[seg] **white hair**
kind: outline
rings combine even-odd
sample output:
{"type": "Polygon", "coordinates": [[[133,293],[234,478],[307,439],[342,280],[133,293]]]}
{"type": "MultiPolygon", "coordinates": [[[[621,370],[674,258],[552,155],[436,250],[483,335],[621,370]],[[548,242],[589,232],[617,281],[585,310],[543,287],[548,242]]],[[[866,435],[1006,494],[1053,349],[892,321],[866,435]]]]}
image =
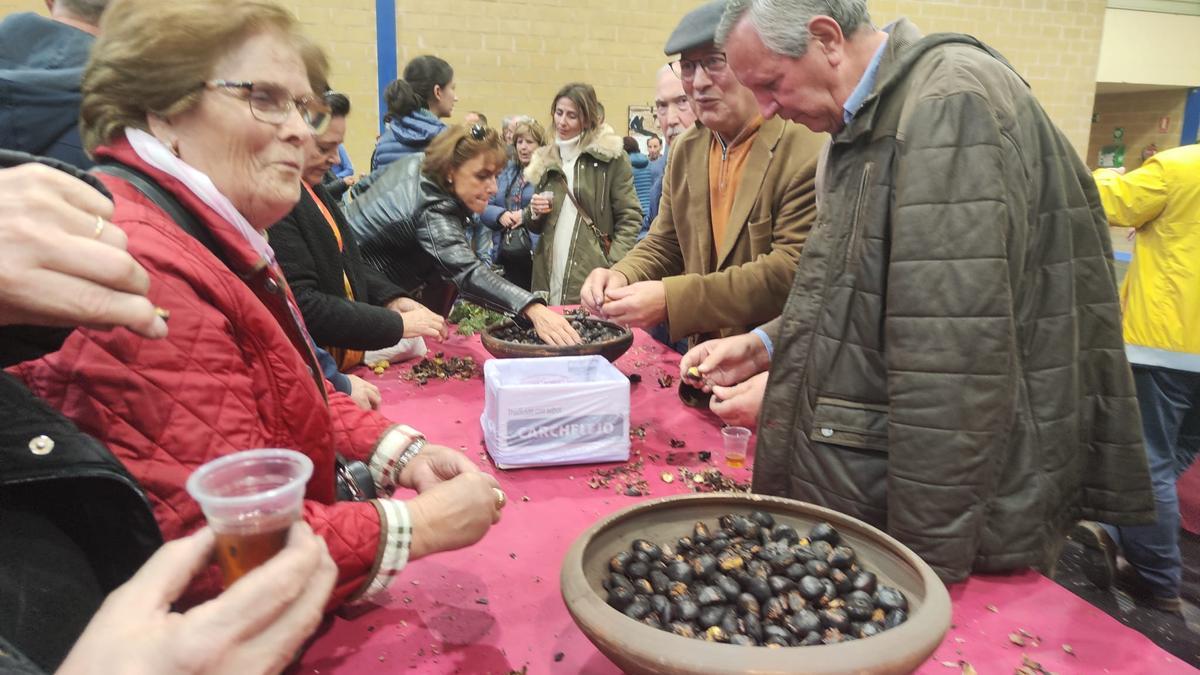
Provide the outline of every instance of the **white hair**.
{"type": "Polygon", "coordinates": [[[715,42],[723,45],[733,28],[743,16],[747,17],[766,47],[776,53],[792,57],[802,57],[807,49],[810,36],[807,25],[814,16],[827,16],[836,21],[845,36],[849,37],[861,26],[871,24],[866,0],[729,0],[727,4],[716,32],[715,42]]]}

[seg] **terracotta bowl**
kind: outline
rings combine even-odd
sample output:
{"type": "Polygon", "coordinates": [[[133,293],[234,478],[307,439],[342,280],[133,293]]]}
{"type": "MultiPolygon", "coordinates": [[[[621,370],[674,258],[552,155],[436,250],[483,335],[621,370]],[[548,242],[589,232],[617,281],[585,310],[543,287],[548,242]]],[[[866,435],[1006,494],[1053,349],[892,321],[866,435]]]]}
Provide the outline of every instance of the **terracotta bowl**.
{"type": "Polygon", "coordinates": [[[628,674],[679,674],[805,673],[810,675],[909,673],[926,661],[943,639],[952,620],[949,593],[930,567],[902,544],[874,527],[836,512],[799,501],[755,495],[724,493],[674,496],[637,504],[603,519],[580,536],[567,553],[561,574],[561,590],[566,605],[575,622],[598,649],[628,674]],[[715,529],[717,517],[727,513],[748,513],[753,510],[769,511],[778,522],[792,525],[803,536],[813,524],[823,520],[835,526],[845,543],[854,548],[864,567],[876,573],[880,584],[897,587],[909,598],[910,618],[899,626],[869,638],[832,645],[781,648],[751,647],[709,642],[677,636],[631,619],[607,605],[601,581],[608,574],[607,561],[639,537],[656,543],[671,542],[691,532],[694,521],[703,520],[715,529]]]}
{"type": "Polygon", "coordinates": [[[629,329],[610,322],[594,318],[588,318],[583,321],[599,323],[621,331],[621,335],[604,341],[570,346],[554,346],[542,344],[531,345],[502,340],[496,338],[494,333],[514,325],[511,320],[488,327],[481,332],[482,345],[489,353],[498,358],[525,358],[590,355],[598,354],[613,362],[627,351],[632,346],[633,334],[629,329]]]}

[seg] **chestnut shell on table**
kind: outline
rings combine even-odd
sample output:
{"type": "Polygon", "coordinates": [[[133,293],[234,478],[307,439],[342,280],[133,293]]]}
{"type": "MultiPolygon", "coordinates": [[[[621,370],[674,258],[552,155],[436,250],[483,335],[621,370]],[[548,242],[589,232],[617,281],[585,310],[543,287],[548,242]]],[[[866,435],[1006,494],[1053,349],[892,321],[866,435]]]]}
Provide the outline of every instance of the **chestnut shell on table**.
{"type": "Polygon", "coordinates": [[[619,336],[604,341],[567,346],[556,346],[541,344],[524,344],[502,340],[496,337],[495,333],[513,326],[511,319],[488,327],[480,333],[483,347],[496,358],[529,358],[590,355],[601,355],[611,362],[615,361],[629,349],[633,342],[633,335],[630,329],[603,320],[590,317],[583,320],[602,324],[622,332],[619,336]]]}

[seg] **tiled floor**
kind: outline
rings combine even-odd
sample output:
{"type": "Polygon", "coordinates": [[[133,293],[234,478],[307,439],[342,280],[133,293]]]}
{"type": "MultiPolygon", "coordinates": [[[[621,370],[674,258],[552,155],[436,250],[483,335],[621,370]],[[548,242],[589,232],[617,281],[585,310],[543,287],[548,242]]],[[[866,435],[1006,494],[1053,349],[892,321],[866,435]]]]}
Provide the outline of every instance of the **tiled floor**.
{"type": "Polygon", "coordinates": [[[1091,584],[1083,574],[1080,563],[1084,550],[1076,542],[1068,540],[1053,577],[1057,583],[1150,639],[1163,649],[1200,669],[1200,538],[1185,532],[1181,545],[1185,567],[1184,586],[1182,592],[1184,603],[1184,618],[1180,619],[1172,615],[1137,605],[1129,595],[1117,589],[1101,590],[1091,584]]]}

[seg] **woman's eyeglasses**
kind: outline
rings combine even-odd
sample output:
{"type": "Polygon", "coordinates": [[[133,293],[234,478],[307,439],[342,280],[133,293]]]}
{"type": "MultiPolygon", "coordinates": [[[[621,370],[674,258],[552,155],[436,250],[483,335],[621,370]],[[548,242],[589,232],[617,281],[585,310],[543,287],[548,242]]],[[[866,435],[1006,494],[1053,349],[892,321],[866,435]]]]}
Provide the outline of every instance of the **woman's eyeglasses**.
{"type": "Polygon", "coordinates": [[[707,75],[711,76],[724,70],[727,65],[727,59],[724,52],[704,55],[701,59],[685,59],[681,58],[671,63],[670,66],[674,74],[682,80],[689,81],[694,78],[697,68],[703,68],[707,75]]]}
{"type": "Polygon", "coordinates": [[[314,134],[320,134],[328,127],[331,117],[329,108],[321,98],[312,96],[292,97],[289,91],[280,85],[245,81],[231,81],[218,79],[203,82],[198,86],[221,91],[248,101],[253,118],[263,122],[276,125],[285,123],[292,110],[296,109],[314,134]]]}

